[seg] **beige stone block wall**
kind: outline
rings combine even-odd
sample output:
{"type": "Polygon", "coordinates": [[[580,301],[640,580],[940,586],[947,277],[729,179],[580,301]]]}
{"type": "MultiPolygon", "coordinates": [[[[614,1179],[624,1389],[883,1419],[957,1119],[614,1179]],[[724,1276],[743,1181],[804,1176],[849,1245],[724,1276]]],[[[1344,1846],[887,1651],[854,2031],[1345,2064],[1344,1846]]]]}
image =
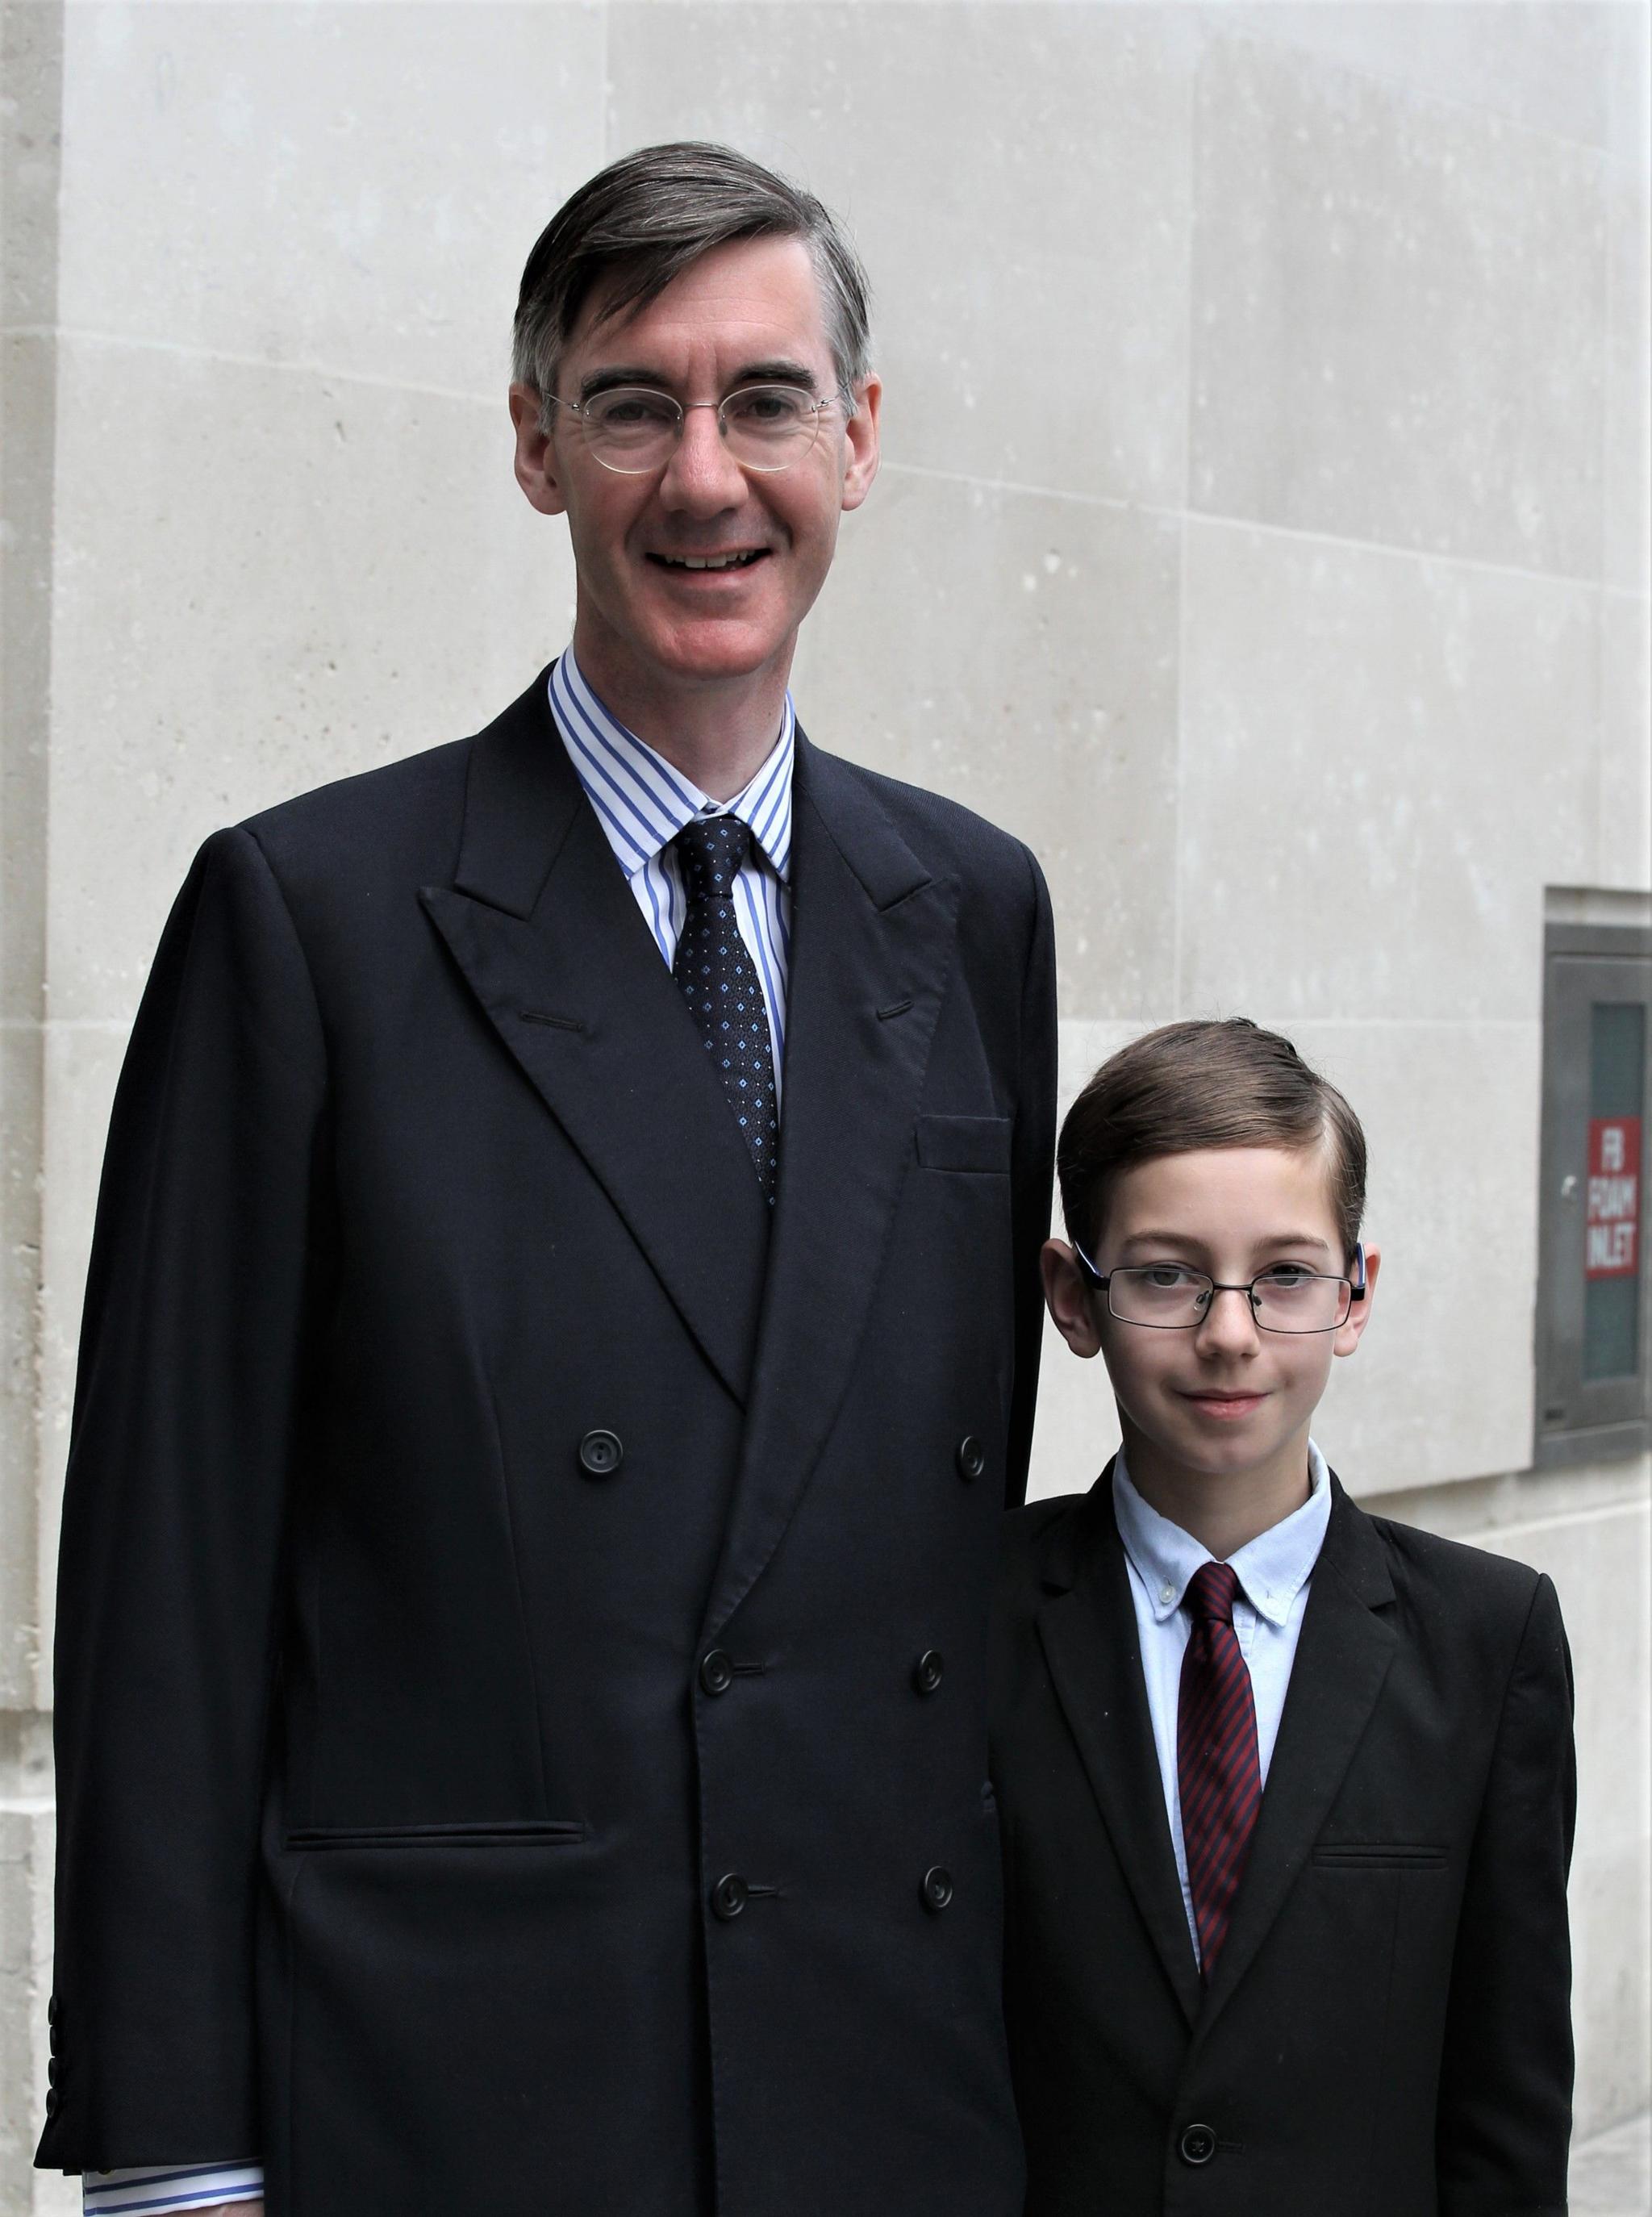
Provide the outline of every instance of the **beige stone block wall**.
{"type": "MultiPolygon", "coordinates": [[[[1050,874],[1060,936],[1063,1091],[1136,1031],[1174,1015],[1243,1010],[1291,1029],[1361,1108],[1373,1141],[1371,1230],[1387,1252],[1378,1324],[1336,1380],[1319,1427],[1339,1468],[1378,1506],[1539,1562],[1557,1579],[1576,1651],[1582,1793],[1576,1885],[1581,2121],[1604,2124],[1648,2099],[1647,1465],[1531,1473],[1544,886],[1650,885],[1647,9],[1631,0],[1240,4],[763,3],[0,0],[0,2210],[68,2208],[73,2190],[28,2171],[42,2074],[49,1874],[49,1595],[77,1324],[107,1105],[156,934],[200,838],[284,794],[476,728],[566,637],[572,578],[560,532],[533,516],[510,482],[502,391],[519,266],[550,209],[608,155],[657,136],[722,135],[805,177],[849,216],[874,277],[887,403],[885,474],[843,542],[796,673],[802,718],[823,744],[961,797],[1028,838],[1050,874]]],[[[1051,1341],[1034,1487],[1088,1484],[1113,1440],[1103,1381],[1051,1341]]]]}

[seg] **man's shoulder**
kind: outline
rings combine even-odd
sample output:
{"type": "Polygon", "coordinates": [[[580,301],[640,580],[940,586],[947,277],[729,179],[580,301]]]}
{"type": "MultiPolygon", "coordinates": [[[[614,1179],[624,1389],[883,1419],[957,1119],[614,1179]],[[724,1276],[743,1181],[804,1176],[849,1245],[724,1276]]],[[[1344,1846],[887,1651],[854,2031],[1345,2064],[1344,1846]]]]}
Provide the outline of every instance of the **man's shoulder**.
{"type": "Polygon", "coordinates": [[[441,744],[367,771],[357,773],[305,791],[248,818],[237,828],[251,837],[273,862],[299,863],[329,856],[359,861],[367,852],[385,853],[405,837],[441,824],[455,837],[462,811],[468,764],[475,738],[441,744]]]}
{"type": "Polygon", "coordinates": [[[1029,849],[1018,837],[952,798],[873,769],[808,742],[810,775],[823,792],[855,792],[887,818],[920,859],[931,868],[954,872],[970,883],[1010,899],[1026,899],[1031,886],[1042,882],[1038,865],[1029,849]]]}

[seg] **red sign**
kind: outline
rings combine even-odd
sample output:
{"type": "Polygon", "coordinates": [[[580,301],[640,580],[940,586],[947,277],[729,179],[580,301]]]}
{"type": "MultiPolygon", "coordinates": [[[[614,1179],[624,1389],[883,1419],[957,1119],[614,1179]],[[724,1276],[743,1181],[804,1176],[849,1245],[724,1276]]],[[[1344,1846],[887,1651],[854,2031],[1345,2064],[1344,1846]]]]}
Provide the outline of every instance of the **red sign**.
{"type": "Polygon", "coordinates": [[[1586,1262],[1586,1277],[1592,1279],[1633,1275],[1637,1270],[1642,1139],[1640,1118],[1593,1119],[1589,1124],[1586,1262]]]}

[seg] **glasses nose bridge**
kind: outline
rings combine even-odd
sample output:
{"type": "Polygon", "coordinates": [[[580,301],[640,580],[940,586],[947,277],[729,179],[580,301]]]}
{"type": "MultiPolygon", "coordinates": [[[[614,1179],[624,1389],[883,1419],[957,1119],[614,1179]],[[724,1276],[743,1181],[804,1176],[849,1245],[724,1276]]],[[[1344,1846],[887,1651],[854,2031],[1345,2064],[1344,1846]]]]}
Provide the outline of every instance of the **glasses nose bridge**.
{"type": "Polygon", "coordinates": [[[724,399],[710,398],[679,402],[676,432],[663,472],[665,482],[684,482],[692,489],[709,479],[712,484],[726,479],[730,472],[744,481],[738,460],[728,445],[724,399]],[[691,417],[701,411],[710,411],[716,421],[702,435],[691,428],[691,417]]]}
{"type": "Polygon", "coordinates": [[[1254,1334],[1260,1331],[1257,1299],[1254,1283],[1227,1283],[1211,1281],[1211,1290],[1195,1325],[1195,1332],[1203,1332],[1211,1328],[1217,1317],[1220,1296],[1224,1294],[1236,1294],[1245,1296],[1242,1315],[1248,1331],[1254,1334]]]}

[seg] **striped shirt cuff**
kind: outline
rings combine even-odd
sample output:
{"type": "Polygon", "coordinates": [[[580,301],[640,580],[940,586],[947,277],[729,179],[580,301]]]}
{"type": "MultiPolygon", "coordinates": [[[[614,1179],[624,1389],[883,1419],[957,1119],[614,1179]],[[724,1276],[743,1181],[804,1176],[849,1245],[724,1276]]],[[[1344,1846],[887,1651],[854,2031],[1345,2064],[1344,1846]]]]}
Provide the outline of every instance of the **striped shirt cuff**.
{"type": "Polygon", "coordinates": [[[195,2211],[262,2198],[263,2173],[260,2164],[240,2161],[183,2167],[174,2165],[144,2166],[83,2174],[83,2211],[92,2217],[161,2217],[161,2213],[195,2211]]]}

